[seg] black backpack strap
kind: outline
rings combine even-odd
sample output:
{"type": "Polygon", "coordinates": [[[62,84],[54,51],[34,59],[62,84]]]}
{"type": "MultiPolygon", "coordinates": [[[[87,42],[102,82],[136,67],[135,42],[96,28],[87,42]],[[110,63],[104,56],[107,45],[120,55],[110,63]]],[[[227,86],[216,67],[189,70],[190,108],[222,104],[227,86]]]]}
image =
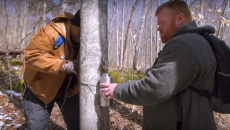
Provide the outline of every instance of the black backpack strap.
{"type": "Polygon", "coordinates": [[[192,86],[189,86],[188,88],[197,93],[198,93],[203,96],[209,99],[211,99],[211,95],[212,96],[207,90],[201,90],[196,88],[192,86]]]}

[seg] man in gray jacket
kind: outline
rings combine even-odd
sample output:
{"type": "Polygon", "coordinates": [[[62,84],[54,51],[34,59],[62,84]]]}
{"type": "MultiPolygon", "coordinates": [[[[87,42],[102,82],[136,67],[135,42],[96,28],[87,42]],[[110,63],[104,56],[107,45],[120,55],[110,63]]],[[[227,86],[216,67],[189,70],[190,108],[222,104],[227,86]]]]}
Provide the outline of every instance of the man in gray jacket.
{"type": "Polygon", "coordinates": [[[158,31],[160,32],[161,40],[165,45],[151,69],[147,72],[145,77],[140,80],[116,84],[110,84],[104,83],[100,85],[107,87],[100,90],[102,96],[106,97],[106,100],[115,98],[130,104],[143,105],[143,130],[217,130],[211,106],[209,99],[189,89],[189,85],[198,89],[212,92],[214,85],[214,78],[216,67],[216,61],[215,56],[208,42],[199,33],[203,31],[211,33],[215,33],[215,28],[207,25],[202,27],[198,27],[195,21],[192,21],[191,13],[185,1],[169,1],[160,6],[157,10],[156,14],[158,25],[158,31]]]}

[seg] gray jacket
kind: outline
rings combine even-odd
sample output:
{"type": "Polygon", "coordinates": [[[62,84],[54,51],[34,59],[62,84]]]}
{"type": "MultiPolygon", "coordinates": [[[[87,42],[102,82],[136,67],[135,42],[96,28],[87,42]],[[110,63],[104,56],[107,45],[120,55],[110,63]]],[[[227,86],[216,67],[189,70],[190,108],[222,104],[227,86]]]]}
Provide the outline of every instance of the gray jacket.
{"type": "Polygon", "coordinates": [[[202,96],[188,88],[189,86],[193,86],[199,89],[211,92],[214,86],[214,78],[216,66],[216,62],[214,54],[208,42],[198,33],[202,31],[206,31],[210,33],[215,33],[215,28],[208,25],[201,27],[197,27],[196,21],[193,21],[179,28],[165,45],[153,66],[143,79],[124,83],[119,83],[115,89],[115,97],[120,100],[130,104],[143,105],[143,130],[176,130],[179,125],[177,124],[181,124],[183,130],[217,130],[211,106],[210,100],[203,96],[202,96]]]}

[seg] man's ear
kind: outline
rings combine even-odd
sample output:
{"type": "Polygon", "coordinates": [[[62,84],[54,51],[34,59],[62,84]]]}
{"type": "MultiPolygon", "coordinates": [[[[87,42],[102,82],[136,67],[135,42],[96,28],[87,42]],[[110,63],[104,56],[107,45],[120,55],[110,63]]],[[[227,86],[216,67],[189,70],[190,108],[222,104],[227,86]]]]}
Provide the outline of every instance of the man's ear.
{"type": "Polygon", "coordinates": [[[179,13],[176,17],[176,25],[179,27],[185,24],[185,17],[183,13],[179,13]]]}

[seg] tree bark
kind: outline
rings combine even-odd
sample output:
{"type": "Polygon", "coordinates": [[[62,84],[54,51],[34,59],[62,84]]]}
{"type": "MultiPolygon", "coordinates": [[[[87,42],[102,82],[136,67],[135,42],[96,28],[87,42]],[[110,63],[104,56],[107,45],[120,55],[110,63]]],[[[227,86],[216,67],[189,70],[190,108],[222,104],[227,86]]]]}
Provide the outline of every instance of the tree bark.
{"type": "MultiPolygon", "coordinates": [[[[218,32],[217,30],[217,35],[216,36],[220,38],[222,37],[220,37],[222,32],[222,28],[225,28],[221,25],[223,25],[223,20],[221,19],[219,23],[218,32]]],[[[225,13],[227,5],[228,5],[229,0],[224,0],[223,4],[223,8],[221,16],[224,17],[225,17],[225,13]]]]}
{"type": "Polygon", "coordinates": [[[80,9],[79,4],[80,6],[80,0],[76,0],[73,5],[72,15],[73,13],[75,16],[75,12],[76,14],[79,9],[80,9]]]}
{"type": "Polygon", "coordinates": [[[117,6],[116,11],[116,66],[119,66],[119,42],[120,44],[119,40],[120,42],[119,33],[119,0],[116,0],[115,3],[116,3],[115,6],[117,6]]]}
{"type": "Polygon", "coordinates": [[[132,22],[134,15],[136,11],[136,9],[140,1],[141,0],[136,0],[135,4],[134,4],[132,9],[131,14],[128,25],[126,36],[124,45],[124,49],[123,62],[123,66],[124,68],[128,68],[128,62],[129,56],[128,58],[129,46],[131,37],[130,35],[132,28],[132,22]]]}
{"type": "Polygon", "coordinates": [[[42,20],[41,24],[44,25],[46,25],[46,16],[47,4],[46,0],[43,0],[43,5],[42,16],[42,20]]]}
{"type": "MultiPolygon", "coordinates": [[[[38,6],[37,6],[35,14],[36,18],[35,23],[37,23],[38,19],[40,19],[39,15],[40,17],[39,13],[39,9],[41,4],[41,2],[39,2],[38,6]]],[[[38,28],[38,26],[36,26],[34,31],[37,32],[38,28]]]]}
{"type": "Polygon", "coordinates": [[[108,0],[82,0],[81,7],[81,48],[80,52],[81,56],[80,61],[81,61],[80,66],[80,84],[81,82],[80,91],[80,124],[81,130],[110,130],[109,112],[109,108],[104,106],[104,108],[100,106],[100,98],[99,89],[100,87],[99,80],[101,76],[101,68],[105,68],[106,71],[108,71],[108,47],[107,24],[107,10],[108,0]]]}
{"type": "Polygon", "coordinates": [[[21,41],[23,39],[26,37],[27,26],[25,25],[27,25],[27,21],[28,7],[29,5],[28,0],[25,0],[25,4],[24,2],[25,5],[22,7],[20,8],[23,8],[22,15],[21,13],[22,17],[20,17],[20,22],[21,22],[20,26],[21,24],[20,29],[21,33],[19,34],[21,34],[20,41],[21,43],[22,41],[21,48],[23,51],[25,44],[25,40],[21,41]]]}
{"type": "Polygon", "coordinates": [[[123,0],[122,15],[122,28],[121,32],[122,30],[121,34],[121,38],[120,53],[120,64],[119,65],[122,69],[123,63],[123,54],[124,48],[123,50],[124,46],[124,34],[125,22],[124,24],[125,18],[125,12],[126,8],[125,4],[126,0],[123,0]]]}
{"type": "MultiPolygon", "coordinates": [[[[149,2],[149,0],[145,0],[144,4],[143,2],[142,15],[140,23],[140,27],[138,31],[137,43],[136,43],[135,47],[135,51],[133,63],[133,68],[137,70],[139,70],[141,65],[138,61],[140,60],[139,58],[141,57],[140,50],[141,48],[142,50],[141,46],[144,47],[140,44],[144,44],[144,39],[143,41],[144,33],[145,23],[147,11],[147,6],[149,2]]],[[[145,44],[147,44],[146,42],[145,44]]]]}
{"type": "MultiPolygon", "coordinates": [[[[159,38],[158,34],[159,34],[157,30],[156,32],[156,43],[155,41],[156,45],[156,52],[158,55],[158,51],[159,52],[161,47],[160,46],[159,40],[158,36],[159,38]]],[[[159,7],[161,5],[160,0],[158,0],[158,2],[157,6],[159,7]]]]}
{"type": "Polygon", "coordinates": [[[60,1],[61,5],[61,12],[60,13],[64,12],[68,12],[68,8],[69,4],[68,6],[68,0],[62,0],[60,1]]]}

